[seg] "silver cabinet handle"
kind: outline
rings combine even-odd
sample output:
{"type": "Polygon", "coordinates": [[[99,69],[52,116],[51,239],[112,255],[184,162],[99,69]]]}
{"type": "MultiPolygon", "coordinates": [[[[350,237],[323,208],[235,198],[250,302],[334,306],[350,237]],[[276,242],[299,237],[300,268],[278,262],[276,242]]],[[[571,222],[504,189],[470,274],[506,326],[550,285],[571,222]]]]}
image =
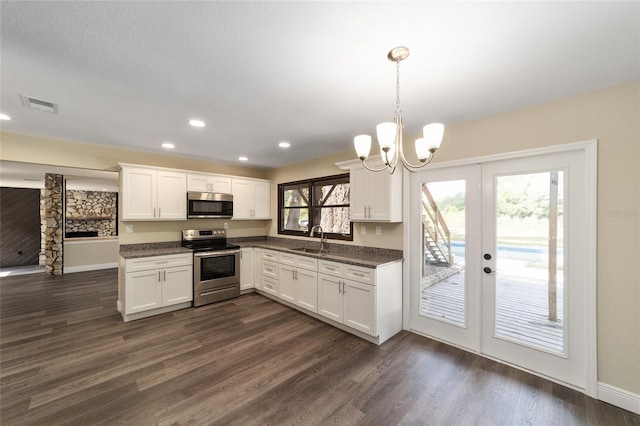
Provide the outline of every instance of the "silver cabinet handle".
{"type": "Polygon", "coordinates": [[[164,270],[163,273],[163,281],[167,282],[166,281],[166,270],[164,270]]]}
{"type": "Polygon", "coordinates": [[[158,271],[158,281],[161,282],[161,271],[158,271]]]}

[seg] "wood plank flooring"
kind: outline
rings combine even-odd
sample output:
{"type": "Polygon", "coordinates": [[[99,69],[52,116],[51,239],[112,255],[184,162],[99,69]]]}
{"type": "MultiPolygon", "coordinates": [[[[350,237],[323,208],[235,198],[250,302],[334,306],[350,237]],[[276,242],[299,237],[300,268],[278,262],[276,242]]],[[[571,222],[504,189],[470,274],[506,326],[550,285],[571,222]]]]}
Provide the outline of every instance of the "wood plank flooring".
{"type": "Polygon", "coordinates": [[[256,294],[195,309],[188,309],[124,324],[115,309],[117,273],[115,269],[50,277],[31,275],[2,278],[0,285],[0,425],[252,425],[256,424],[343,425],[442,425],[495,425],[529,424],[540,425],[640,425],[640,416],[592,399],[582,394],[512,368],[404,331],[379,347],[256,294]]]}

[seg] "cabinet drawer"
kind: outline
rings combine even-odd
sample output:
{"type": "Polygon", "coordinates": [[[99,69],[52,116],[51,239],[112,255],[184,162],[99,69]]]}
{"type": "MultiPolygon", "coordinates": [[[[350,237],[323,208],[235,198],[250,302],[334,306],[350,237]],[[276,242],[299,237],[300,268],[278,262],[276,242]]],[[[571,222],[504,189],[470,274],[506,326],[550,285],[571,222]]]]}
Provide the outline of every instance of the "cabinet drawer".
{"type": "Polygon", "coordinates": [[[310,257],[302,256],[295,256],[296,266],[300,268],[309,270],[313,271],[317,271],[318,261],[318,259],[310,257]]]}
{"type": "Polygon", "coordinates": [[[296,258],[297,256],[293,254],[284,252],[278,252],[278,262],[281,264],[294,266],[296,262],[296,258]]]}
{"type": "Polygon", "coordinates": [[[262,249],[262,259],[271,261],[278,262],[279,257],[277,251],[265,249],[262,249]]]}
{"type": "Polygon", "coordinates": [[[182,253],[171,255],[155,256],[139,258],[126,259],[125,266],[127,273],[152,269],[164,268],[177,266],[192,265],[193,263],[193,255],[190,253],[182,253]]]}
{"type": "Polygon", "coordinates": [[[262,290],[266,292],[277,296],[279,291],[278,288],[278,281],[273,279],[266,276],[264,276],[263,279],[262,286],[262,290]]]}
{"type": "Polygon", "coordinates": [[[283,265],[287,265],[309,270],[317,271],[318,260],[316,258],[304,256],[283,252],[279,252],[279,257],[278,262],[283,265]]]}
{"type": "Polygon", "coordinates": [[[344,275],[344,270],[345,265],[340,263],[326,260],[318,260],[318,272],[334,276],[341,277],[344,275]]]}
{"type": "Polygon", "coordinates": [[[345,264],[343,265],[344,271],[344,277],[359,282],[368,284],[375,285],[375,269],[360,267],[352,265],[345,264]]]}
{"type": "Polygon", "coordinates": [[[277,280],[279,275],[278,274],[278,264],[275,262],[267,260],[263,260],[262,265],[262,274],[264,279],[269,278],[275,279],[277,280]]]}

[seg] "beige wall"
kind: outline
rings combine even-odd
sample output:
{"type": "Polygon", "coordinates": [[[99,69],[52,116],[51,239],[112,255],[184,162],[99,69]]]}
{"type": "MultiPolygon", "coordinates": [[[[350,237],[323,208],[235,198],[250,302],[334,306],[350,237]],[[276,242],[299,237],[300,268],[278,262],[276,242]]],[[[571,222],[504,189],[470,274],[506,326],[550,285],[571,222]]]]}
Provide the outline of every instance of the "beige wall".
{"type": "MultiPolygon", "coordinates": [[[[602,382],[640,395],[640,207],[640,81],[604,90],[467,123],[448,127],[445,132],[445,139],[436,161],[448,161],[594,139],[599,139],[598,166],[598,225],[597,268],[598,379],[602,382]]],[[[129,151],[85,145],[76,153],[77,144],[7,134],[2,134],[0,158],[7,160],[46,163],[75,167],[88,167],[113,170],[118,161],[241,175],[240,169],[228,170],[213,164],[135,152],[133,156],[128,156],[129,151]]],[[[310,177],[341,173],[334,163],[355,158],[355,153],[349,151],[343,153],[271,171],[244,175],[273,179],[275,184],[310,177]]],[[[186,227],[184,222],[133,223],[135,232],[125,238],[130,242],[157,241],[178,238],[177,232],[186,227]]],[[[361,236],[357,231],[353,243],[381,247],[402,248],[402,225],[383,225],[383,237],[372,235],[361,236]]],[[[276,235],[275,221],[230,222],[230,235],[276,235]]],[[[277,201],[276,184],[271,195],[277,201]]],[[[205,222],[188,221],[198,227],[205,222]]]]}
{"type": "Polygon", "coordinates": [[[1,132],[0,137],[0,159],[5,160],[50,165],[90,169],[118,171],[118,162],[216,173],[261,178],[265,176],[265,171],[255,169],[204,161],[192,158],[172,156],[168,154],[152,153],[133,150],[52,139],[6,132],[1,132]]]}
{"type": "Polygon", "coordinates": [[[111,264],[113,268],[118,262],[118,239],[109,239],[107,240],[87,240],[65,241],[63,248],[63,259],[64,263],[63,267],[65,273],[93,269],[92,266],[98,266],[111,264]]]}

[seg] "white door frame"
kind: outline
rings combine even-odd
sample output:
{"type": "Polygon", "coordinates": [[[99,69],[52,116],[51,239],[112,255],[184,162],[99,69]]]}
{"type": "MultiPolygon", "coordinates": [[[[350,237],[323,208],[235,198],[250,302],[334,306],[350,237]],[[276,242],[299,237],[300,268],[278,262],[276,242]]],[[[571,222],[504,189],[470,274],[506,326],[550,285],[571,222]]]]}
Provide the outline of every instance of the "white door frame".
{"type": "MultiPolygon", "coordinates": [[[[584,182],[586,211],[585,218],[587,230],[586,240],[587,244],[586,251],[587,255],[585,291],[585,308],[584,323],[586,336],[585,341],[585,385],[584,394],[597,399],[597,320],[596,316],[597,246],[597,139],[591,140],[499,154],[431,164],[427,167],[432,169],[482,163],[492,161],[504,160],[570,151],[584,151],[585,161],[585,171],[584,182]]],[[[403,328],[410,331],[410,310],[411,306],[409,277],[411,269],[414,265],[417,258],[415,253],[411,252],[410,236],[416,234],[412,233],[409,209],[405,208],[403,212],[403,220],[405,225],[403,231],[403,248],[404,252],[403,277],[403,328]]],[[[403,189],[403,205],[407,206],[410,202],[410,185],[404,184],[403,189]]],[[[403,168],[404,182],[410,182],[410,172],[403,168]]]]}

